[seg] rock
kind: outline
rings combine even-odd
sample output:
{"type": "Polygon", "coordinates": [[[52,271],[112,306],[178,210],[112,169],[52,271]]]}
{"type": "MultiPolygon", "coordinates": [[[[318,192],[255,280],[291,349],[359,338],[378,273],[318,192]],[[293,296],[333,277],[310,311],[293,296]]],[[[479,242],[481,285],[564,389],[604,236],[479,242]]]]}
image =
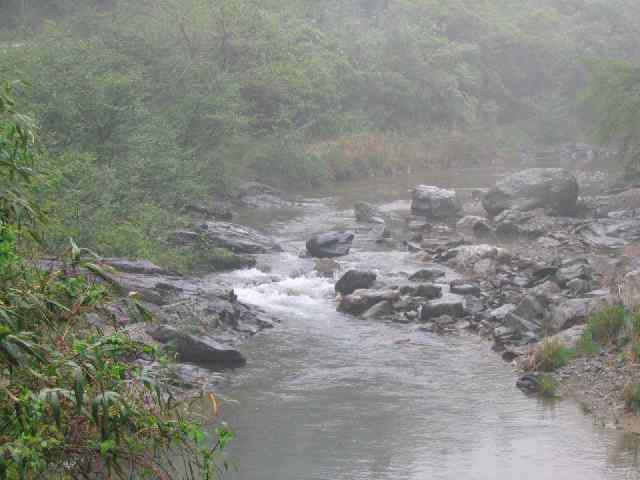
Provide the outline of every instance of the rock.
{"type": "Polygon", "coordinates": [[[197,365],[209,366],[238,367],[246,364],[246,360],[240,352],[233,348],[222,344],[212,338],[204,336],[195,336],[182,332],[171,326],[162,325],[149,331],[150,336],[161,343],[165,344],[170,343],[178,355],[180,360],[193,363],[197,365]]]}
{"type": "Polygon", "coordinates": [[[567,329],[579,323],[585,323],[589,316],[593,313],[595,304],[594,299],[584,298],[582,299],[569,299],[557,304],[551,305],[549,314],[545,322],[548,333],[556,333],[567,329]]]}
{"type": "Polygon", "coordinates": [[[160,267],[147,260],[134,260],[119,258],[105,258],[102,262],[121,272],[137,274],[152,275],[160,275],[168,273],[160,267]]]}
{"type": "Polygon", "coordinates": [[[454,294],[465,295],[479,295],[481,291],[480,286],[472,282],[461,279],[457,279],[450,282],[450,292],[454,294]]]}
{"type": "Polygon", "coordinates": [[[443,189],[438,187],[432,186],[419,185],[414,189],[411,210],[413,214],[419,216],[434,220],[450,220],[460,216],[462,211],[462,207],[458,199],[455,191],[443,189]]]}
{"type": "Polygon", "coordinates": [[[168,241],[174,245],[179,246],[189,246],[197,244],[202,237],[198,232],[185,230],[178,230],[173,232],[172,232],[168,239],[168,241]]]}
{"type": "Polygon", "coordinates": [[[451,325],[455,323],[456,323],[456,319],[448,315],[441,315],[441,316],[433,318],[432,320],[433,324],[439,327],[443,327],[451,325]]]}
{"type": "Polygon", "coordinates": [[[489,318],[496,321],[503,321],[508,314],[512,312],[516,309],[516,305],[512,304],[505,304],[498,308],[494,309],[489,312],[489,318]]]}
{"type": "Polygon", "coordinates": [[[424,233],[429,231],[432,229],[432,225],[424,220],[408,219],[407,225],[407,229],[411,232],[418,233],[424,233]]]}
{"type": "Polygon", "coordinates": [[[316,259],[314,268],[319,275],[325,277],[334,277],[332,276],[341,269],[340,264],[334,260],[329,258],[324,258],[322,259],[316,259]]]}
{"type": "Polygon", "coordinates": [[[508,209],[523,210],[531,210],[537,208],[544,208],[554,213],[570,216],[575,214],[579,188],[576,178],[567,170],[555,168],[533,168],[516,173],[501,180],[482,198],[482,203],[489,216],[494,217],[503,211],[508,209]]]}
{"type": "Polygon", "coordinates": [[[442,257],[448,259],[455,267],[466,270],[475,267],[473,266],[482,260],[494,260],[498,262],[506,262],[510,260],[511,256],[507,250],[494,246],[486,244],[478,245],[465,245],[450,249],[442,257]]]}
{"type": "Polygon", "coordinates": [[[551,340],[555,339],[560,341],[564,345],[569,348],[576,348],[577,344],[587,327],[586,323],[580,325],[576,325],[566,330],[560,332],[550,337],[551,340]]]}
{"type": "Polygon", "coordinates": [[[577,279],[590,280],[594,271],[588,263],[578,262],[561,268],[557,272],[555,277],[556,281],[561,287],[565,287],[570,281],[577,279]]]}
{"type": "Polygon", "coordinates": [[[213,219],[225,221],[231,221],[233,217],[233,213],[228,205],[216,205],[212,207],[202,204],[190,204],[185,207],[186,212],[197,215],[206,219],[213,219]]]}
{"type": "Polygon", "coordinates": [[[533,393],[539,391],[540,386],[538,376],[531,374],[527,374],[518,379],[516,383],[516,387],[526,392],[533,393]]]}
{"type": "Polygon", "coordinates": [[[206,239],[208,243],[214,246],[228,249],[235,253],[256,254],[262,254],[272,252],[279,252],[283,249],[270,238],[251,228],[225,222],[205,222],[197,226],[199,230],[206,239]]]}
{"type": "Polygon", "coordinates": [[[366,223],[385,224],[385,215],[375,206],[369,203],[365,202],[359,202],[355,204],[354,209],[355,216],[357,221],[362,223],[366,223]]]}
{"type": "Polygon", "coordinates": [[[574,295],[580,295],[588,293],[591,289],[591,285],[589,281],[580,278],[576,278],[567,282],[566,286],[570,291],[574,295]]]}
{"type": "Polygon", "coordinates": [[[413,297],[418,297],[426,299],[434,299],[442,297],[442,287],[434,284],[428,284],[420,284],[416,286],[410,285],[406,285],[400,288],[400,292],[404,295],[409,295],[413,297]]]}
{"type": "Polygon", "coordinates": [[[437,300],[427,303],[422,306],[420,315],[422,321],[428,321],[436,317],[439,317],[444,315],[448,315],[455,318],[459,318],[465,316],[465,311],[463,302],[459,300],[452,300],[445,299],[441,300],[437,300]]]}
{"type": "Polygon", "coordinates": [[[388,301],[392,303],[396,301],[400,298],[400,292],[397,290],[356,290],[356,291],[341,298],[338,305],[338,311],[353,315],[359,315],[365,312],[373,306],[384,301],[388,301]]]}
{"type": "Polygon", "coordinates": [[[354,270],[349,270],[339,279],[335,286],[336,293],[347,295],[352,293],[357,290],[370,288],[376,282],[377,275],[373,272],[354,270]]]}
{"type": "Polygon", "coordinates": [[[289,206],[291,202],[283,201],[284,193],[265,184],[257,182],[245,182],[238,187],[236,195],[236,199],[243,205],[258,208],[279,208],[289,206]]]}
{"type": "Polygon", "coordinates": [[[417,271],[409,277],[409,280],[414,281],[429,281],[445,276],[445,272],[441,270],[434,268],[426,268],[417,271]]]}
{"type": "Polygon", "coordinates": [[[318,258],[333,258],[347,255],[349,253],[354,237],[353,233],[347,232],[330,232],[314,236],[307,241],[306,246],[307,250],[311,256],[318,258]]]}
{"type": "Polygon", "coordinates": [[[376,304],[367,310],[362,314],[362,318],[367,319],[376,319],[390,316],[393,312],[393,307],[390,302],[385,300],[376,304]]]}
{"type": "Polygon", "coordinates": [[[522,300],[518,306],[511,312],[506,315],[504,321],[505,325],[513,329],[522,335],[528,333],[539,334],[542,330],[544,326],[544,321],[547,315],[547,306],[548,300],[543,297],[531,295],[527,295],[522,300]]]}
{"type": "Polygon", "coordinates": [[[456,230],[468,235],[472,235],[477,238],[484,239],[492,238],[494,235],[493,231],[487,223],[486,219],[482,217],[471,215],[465,216],[456,223],[456,230]]]}

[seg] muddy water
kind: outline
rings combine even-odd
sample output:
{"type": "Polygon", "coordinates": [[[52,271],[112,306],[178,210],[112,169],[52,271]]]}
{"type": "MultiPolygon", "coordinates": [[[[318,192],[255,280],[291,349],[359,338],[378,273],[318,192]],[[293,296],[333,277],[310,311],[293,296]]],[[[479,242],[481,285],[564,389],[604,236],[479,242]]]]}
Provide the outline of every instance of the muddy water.
{"type": "Polygon", "coordinates": [[[413,254],[395,250],[386,250],[374,243],[375,233],[356,229],[350,208],[355,200],[375,201],[388,211],[407,212],[408,188],[417,183],[430,183],[460,188],[483,187],[493,178],[470,171],[406,177],[382,182],[362,182],[331,192],[312,192],[308,196],[325,198],[305,203],[298,211],[246,212],[243,219],[273,233],[286,249],[284,253],[262,257],[257,269],[212,277],[211,281],[233,286],[242,301],[263,307],[282,321],[280,326],[242,347],[250,364],[232,377],[231,385],[222,393],[235,402],[225,403],[222,413],[238,434],[229,453],[238,463],[238,470],[227,477],[238,480],[298,480],[559,479],[639,479],[638,439],[597,424],[572,401],[547,403],[523,394],[514,387],[515,371],[490,350],[490,344],[472,335],[442,336],[416,331],[414,326],[362,320],[336,313],[332,279],[319,278],[313,271],[313,261],[297,257],[310,233],[336,228],[352,228],[358,232],[352,253],[339,261],[344,268],[359,267],[376,270],[380,276],[391,277],[413,272],[423,266],[413,254]]]}

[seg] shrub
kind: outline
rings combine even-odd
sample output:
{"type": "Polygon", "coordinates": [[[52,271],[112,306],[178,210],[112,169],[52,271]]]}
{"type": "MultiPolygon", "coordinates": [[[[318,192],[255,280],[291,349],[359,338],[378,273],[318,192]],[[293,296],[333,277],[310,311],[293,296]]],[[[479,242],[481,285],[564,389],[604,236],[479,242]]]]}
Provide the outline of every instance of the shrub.
{"type": "Polygon", "coordinates": [[[626,407],[631,411],[635,413],[640,413],[640,383],[633,383],[628,385],[625,389],[623,394],[626,407]]]}
{"type": "Polygon", "coordinates": [[[573,350],[565,346],[557,339],[547,338],[537,347],[534,356],[535,365],[537,369],[547,372],[553,371],[566,365],[576,353],[573,350]]]}
{"type": "Polygon", "coordinates": [[[601,345],[610,345],[616,343],[628,319],[628,313],[623,305],[616,305],[607,308],[593,315],[590,320],[586,330],[591,336],[593,341],[601,345]]]}
{"type": "Polygon", "coordinates": [[[558,389],[558,384],[551,374],[543,374],[538,377],[538,391],[541,396],[548,398],[554,398],[558,397],[557,391],[558,389]]]}

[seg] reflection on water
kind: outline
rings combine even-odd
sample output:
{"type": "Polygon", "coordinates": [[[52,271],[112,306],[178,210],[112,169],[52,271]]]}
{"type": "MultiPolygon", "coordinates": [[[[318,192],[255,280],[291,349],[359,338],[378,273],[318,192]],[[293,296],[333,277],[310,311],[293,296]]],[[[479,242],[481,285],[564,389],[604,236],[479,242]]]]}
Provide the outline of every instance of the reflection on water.
{"type": "MultiPolygon", "coordinates": [[[[350,186],[347,193],[335,192],[331,202],[310,202],[295,219],[289,214],[253,216],[255,223],[278,234],[287,252],[262,257],[257,270],[235,272],[211,278],[234,287],[241,300],[267,309],[282,321],[281,327],[258,337],[244,347],[250,365],[235,376],[225,395],[238,401],[223,407],[223,416],[239,434],[230,451],[239,464],[239,471],[228,476],[233,479],[252,480],[517,479],[639,479],[638,438],[599,427],[572,402],[543,402],[524,395],[514,387],[515,372],[490,350],[490,345],[474,336],[436,336],[415,330],[413,326],[361,320],[336,313],[332,281],[313,274],[313,261],[297,257],[309,233],[336,227],[354,228],[350,207],[356,199],[385,203],[385,209],[406,208],[407,188],[418,182],[474,188],[485,186],[490,178],[449,173],[445,174],[360,183],[350,186]]],[[[378,271],[382,275],[419,268],[413,255],[398,251],[385,253],[373,250],[366,232],[358,236],[352,254],[340,261],[345,268],[364,267],[378,271]]]]}

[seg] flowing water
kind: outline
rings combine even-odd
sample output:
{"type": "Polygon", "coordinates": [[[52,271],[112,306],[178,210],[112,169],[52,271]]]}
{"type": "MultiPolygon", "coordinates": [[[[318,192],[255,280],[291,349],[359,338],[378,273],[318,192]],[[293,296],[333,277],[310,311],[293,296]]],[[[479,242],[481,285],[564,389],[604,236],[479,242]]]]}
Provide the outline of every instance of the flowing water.
{"type": "MultiPolygon", "coordinates": [[[[244,220],[272,233],[280,240],[286,252],[262,257],[256,269],[213,276],[211,281],[234,287],[241,301],[260,306],[282,321],[280,325],[242,346],[249,366],[233,374],[231,384],[221,393],[235,401],[224,405],[223,416],[238,434],[229,452],[238,463],[238,470],[225,477],[237,480],[289,480],[568,479],[639,479],[638,438],[598,425],[572,401],[546,402],[524,395],[513,386],[517,373],[490,350],[490,344],[474,335],[440,336],[415,330],[415,326],[357,319],[336,312],[332,280],[315,275],[312,260],[297,256],[310,234],[337,228],[357,229],[350,208],[355,200],[373,200],[389,212],[408,210],[408,187],[421,182],[464,188],[485,186],[493,179],[473,172],[453,172],[434,177],[420,176],[354,184],[323,199],[307,202],[296,212],[246,212],[244,220]]],[[[387,279],[417,270],[421,265],[414,254],[384,250],[373,241],[371,233],[359,231],[351,255],[339,260],[344,270],[353,267],[371,268],[387,279]]]]}

